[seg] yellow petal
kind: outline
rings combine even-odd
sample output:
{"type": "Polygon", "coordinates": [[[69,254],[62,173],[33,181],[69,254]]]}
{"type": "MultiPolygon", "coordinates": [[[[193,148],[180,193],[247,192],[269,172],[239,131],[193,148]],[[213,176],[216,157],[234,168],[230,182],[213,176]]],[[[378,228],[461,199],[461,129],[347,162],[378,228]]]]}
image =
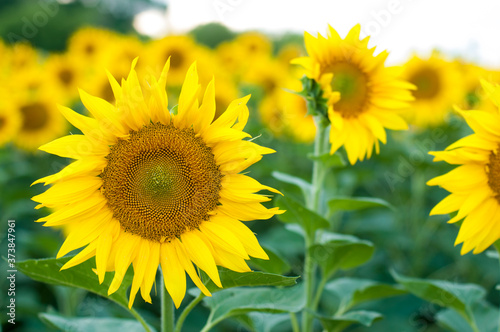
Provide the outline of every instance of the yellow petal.
{"type": "Polygon", "coordinates": [[[179,260],[174,244],[165,242],[161,244],[161,252],[160,259],[163,277],[165,286],[173,301],[176,307],[178,309],[186,293],[186,284],[185,271],[181,264],[180,259],[179,260]]]}
{"type": "Polygon", "coordinates": [[[199,232],[197,229],[192,231],[186,232],[181,235],[181,239],[182,243],[188,254],[188,257],[212,279],[217,286],[222,288],[217,268],[214,259],[209,248],[205,244],[198,234],[199,232]]]}
{"type": "Polygon", "coordinates": [[[252,231],[248,227],[238,220],[229,217],[222,214],[219,214],[210,218],[211,222],[218,224],[226,228],[232,232],[240,241],[248,254],[253,257],[263,259],[269,259],[267,254],[265,252],[261,247],[257,239],[252,231]]]}
{"type": "Polygon", "coordinates": [[[214,247],[219,247],[227,252],[231,252],[237,255],[246,260],[250,259],[242,244],[236,235],[222,225],[208,221],[209,222],[203,222],[199,227],[201,231],[205,234],[210,241],[214,247]]]}

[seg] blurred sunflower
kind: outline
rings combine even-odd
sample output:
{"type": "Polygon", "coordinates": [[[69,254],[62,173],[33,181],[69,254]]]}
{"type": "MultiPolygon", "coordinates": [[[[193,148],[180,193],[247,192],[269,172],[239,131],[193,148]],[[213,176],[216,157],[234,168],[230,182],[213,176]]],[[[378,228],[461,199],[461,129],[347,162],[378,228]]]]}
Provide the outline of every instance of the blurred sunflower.
{"type": "Polygon", "coordinates": [[[92,66],[100,62],[100,58],[106,54],[110,44],[118,37],[115,33],[108,30],[92,27],[86,27],[78,30],[71,36],[68,42],[68,50],[69,56],[74,57],[87,65],[92,66]]]}
{"type": "Polygon", "coordinates": [[[3,146],[10,141],[12,141],[17,134],[21,126],[21,117],[18,110],[17,110],[4,93],[0,94],[0,147],[3,146]]]}
{"type": "Polygon", "coordinates": [[[398,78],[400,71],[398,67],[385,67],[384,64],[388,53],[384,51],[374,57],[374,48],[368,49],[369,37],[359,41],[360,25],[355,25],[343,40],[330,25],[327,39],[320,35],[316,38],[305,32],[305,43],[309,56],[295,59],[291,62],[302,65],[306,70],[306,75],[319,83],[323,90],[323,96],[327,99],[328,111],[328,117],[331,123],[330,140],[332,154],[344,145],[351,164],[366,157],[370,159],[374,146],[377,153],[379,152],[379,141],[385,144],[386,140],[386,134],[385,129],[398,130],[407,129],[407,124],[398,114],[413,99],[409,90],[413,88],[412,85],[398,78]]]}
{"type": "Polygon", "coordinates": [[[130,308],[139,289],[143,298],[151,303],[150,292],[160,263],[166,288],[178,308],[186,292],[185,271],[204,294],[211,295],[201,281],[192,263],[206,272],[216,285],[222,288],[216,264],[238,272],[250,271],[246,263],[250,256],[267,259],[255,236],[240,220],[267,219],[281,212],[277,208],[267,209],[261,203],[271,199],[255,193],[261,190],[277,191],[239,173],[261,159],[263,154],[275,152],[242,138],[249,137],[243,130],[249,115],[246,105],[249,97],[234,100],[220,118],[212,122],[215,111],[214,81],[208,85],[200,106],[198,101],[199,86],[195,63],[190,67],[181,91],[176,114],[169,114],[165,89],[169,62],[165,66],[158,81],[153,78],[142,90],[133,61],[131,72],[121,86],[110,75],[110,80],[117,103],[117,107],[81,91],[82,102],[94,117],[84,117],[67,108],[60,108],[64,116],[85,134],[65,136],[39,148],[44,151],[77,160],[60,172],[36,181],[54,185],[44,193],[32,198],[42,206],[53,208],[57,211],[37,221],[45,221],[45,227],[71,223],[76,224],[58,253],[57,258],[84,246],[83,250],[64,265],[64,270],[95,256],[98,279],[102,283],[106,271],[116,271],[108,292],[113,293],[119,288],[129,265],[133,264],[134,274],[129,303],[130,308]]]}
{"type": "Polygon", "coordinates": [[[269,57],[264,57],[256,59],[253,63],[243,75],[241,80],[244,82],[259,86],[263,90],[264,94],[270,94],[276,90],[285,87],[285,82],[289,82],[289,73],[286,65],[276,60],[269,57]]]}
{"type": "Polygon", "coordinates": [[[427,182],[429,186],[439,185],[451,193],[431,210],[431,215],[446,214],[459,211],[448,223],[453,223],[463,219],[455,244],[463,243],[460,253],[465,254],[472,250],[475,254],[483,251],[500,238],[500,98],[500,87],[483,81],[484,90],[497,108],[496,112],[477,110],[459,112],[463,116],[474,133],[457,141],[442,151],[429,153],[435,156],[434,161],[442,161],[459,166],[448,173],[437,177],[427,182]]]}
{"type": "Polygon", "coordinates": [[[32,68],[38,65],[39,56],[36,50],[28,43],[21,42],[13,45],[10,49],[10,54],[6,57],[9,61],[7,63],[3,63],[2,67],[6,66],[6,67],[11,69],[11,74],[17,74],[20,70],[24,70],[32,68]]]}
{"type": "Polygon", "coordinates": [[[242,72],[249,64],[245,62],[246,57],[243,49],[237,44],[233,41],[229,42],[224,42],[218,45],[215,51],[215,59],[216,63],[218,63],[220,67],[224,68],[233,75],[235,81],[239,83],[242,72]]]}
{"type": "Polygon", "coordinates": [[[153,41],[146,45],[145,53],[146,61],[144,61],[152,66],[149,70],[148,74],[152,74],[157,75],[157,72],[160,72],[164,63],[170,58],[169,85],[181,85],[188,69],[193,62],[197,59],[197,52],[199,47],[191,37],[183,35],[179,35],[175,36],[168,36],[162,39],[153,41]]]}
{"type": "Polygon", "coordinates": [[[246,56],[247,60],[256,57],[267,56],[267,57],[271,56],[272,52],[272,44],[268,37],[260,33],[256,32],[246,32],[237,36],[233,42],[241,48],[243,52],[246,56]]]}
{"type": "Polygon", "coordinates": [[[56,107],[56,102],[51,96],[39,96],[35,98],[28,96],[23,98],[17,97],[15,103],[18,110],[21,116],[21,123],[20,128],[14,140],[14,142],[17,146],[26,150],[32,151],[36,150],[39,146],[50,141],[64,133],[67,128],[66,122],[56,107]]]}
{"type": "Polygon", "coordinates": [[[266,96],[262,101],[259,108],[260,115],[263,123],[277,136],[287,135],[300,142],[304,142],[308,143],[314,141],[316,133],[316,129],[313,118],[307,115],[307,106],[303,97],[283,90],[276,90],[273,94],[266,96]]]}
{"type": "Polygon", "coordinates": [[[411,106],[411,110],[405,112],[407,119],[410,123],[423,128],[430,126],[436,126],[445,122],[454,104],[460,103],[463,99],[465,95],[465,88],[456,64],[444,60],[437,52],[433,52],[429,59],[424,59],[414,56],[405,64],[404,68],[403,77],[417,87],[413,94],[415,99],[411,106]]]}
{"type": "Polygon", "coordinates": [[[50,76],[51,80],[54,84],[56,89],[60,90],[60,94],[64,97],[60,100],[70,102],[77,97],[78,92],[77,87],[81,84],[82,76],[81,69],[78,62],[72,57],[66,55],[52,54],[47,58],[45,66],[46,75],[50,76]]]}
{"type": "Polygon", "coordinates": [[[234,99],[238,98],[238,90],[234,83],[231,79],[228,78],[222,79],[219,78],[223,76],[217,76],[218,80],[217,84],[215,87],[215,94],[216,112],[214,116],[214,120],[220,117],[225,111],[234,99]]]}

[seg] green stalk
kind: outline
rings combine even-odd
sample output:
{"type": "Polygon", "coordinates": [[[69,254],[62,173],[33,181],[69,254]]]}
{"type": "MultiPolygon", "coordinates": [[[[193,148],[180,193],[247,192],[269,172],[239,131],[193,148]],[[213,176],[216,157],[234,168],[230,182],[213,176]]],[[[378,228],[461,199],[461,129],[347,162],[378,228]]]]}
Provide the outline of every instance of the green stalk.
{"type": "Polygon", "coordinates": [[[291,312],[290,313],[290,317],[292,325],[292,331],[295,332],[300,332],[300,329],[298,321],[295,313],[291,312]]]}
{"type": "Polygon", "coordinates": [[[166,289],[162,276],[160,276],[161,298],[161,332],[174,332],[174,322],[175,318],[174,305],[172,300],[166,289]]]}
{"type": "MultiPolygon", "coordinates": [[[[316,242],[315,233],[305,235],[305,252],[304,275],[306,302],[306,306],[303,312],[302,325],[302,332],[312,331],[313,323],[314,318],[312,314],[315,310],[315,301],[314,297],[315,283],[315,276],[316,266],[310,254],[309,249],[316,242]]],[[[325,171],[323,164],[320,160],[315,159],[313,165],[312,184],[311,196],[308,208],[323,216],[323,204],[322,200],[323,188],[323,182],[325,171]]],[[[328,123],[327,119],[322,115],[318,115],[314,117],[317,130],[314,146],[314,155],[317,157],[327,152],[328,142],[326,138],[328,123]]]]}
{"type": "Polygon", "coordinates": [[[136,310],[132,308],[133,309],[130,309],[131,314],[140,322],[146,332],[151,332],[150,328],[149,327],[143,318],[138,314],[136,310]]]}
{"type": "Polygon", "coordinates": [[[179,317],[176,323],[175,330],[175,332],[181,332],[182,330],[182,326],[184,322],[188,315],[192,310],[205,296],[201,291],[200,294],[188,304],[179,317]]]}

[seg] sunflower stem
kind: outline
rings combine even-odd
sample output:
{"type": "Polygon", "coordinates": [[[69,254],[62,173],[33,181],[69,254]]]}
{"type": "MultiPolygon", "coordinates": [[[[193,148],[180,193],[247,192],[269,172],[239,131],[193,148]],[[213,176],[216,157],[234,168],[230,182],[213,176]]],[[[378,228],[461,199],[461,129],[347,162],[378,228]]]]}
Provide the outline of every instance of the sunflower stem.
{"type": "Polygon", "coordinates": [[[164,283],[163,278],[160,277],[161,282],[161,332],[174,332],[174,324],[175,318],[174,305],[172,300],[166,289],[164,283]]]}
{"type": "Polygon", "coordinates": [[[181,332],[182,330],[182,326],[184,322],[188,315],[192,310],[205,296],[201,291],[200,294],[194,299],[190,302],[182,312],[177,321],[175,327],[175,332],[181,332]]]}
{"type": "Polygon", "coordinates": [[[292,331],[295,332],[300,332],[300,329],[296,314],[294,312],[290,312],[290,318],[292,326],[292,331]]]}
{"type": "Polygon", "coordinates": [[[149,327],[144,319],[138,314],[136,310],[132,308],[133,309],[130,309],[131,314],[140,322],[146,332],[151,332],[151,331],[150,327],[149,327]]]}
{"type": "MultiPolygon", "coordinates": [[[[327,133],[328,121],[323,115],[318,115],[314,117],[317,130],[314,146],[314,154],[315,158],[313,164],[311,199],[309,201],[308,208],[322,216],[323,214],[323,181],[326,171],[324,165],[318,157],[327,152],[328,142],[326,138],[327,133]]],[[[316,235],[313,231],[311,234],[306,234],[305,239],[305,251],[304,274],[306,306],[303,312],[302,327],[303,332],[312,331],[314,317],[313,316],[315,309],[315,277],[316,265],[311,256],[309,249],[316,241],[316,235]]]]}

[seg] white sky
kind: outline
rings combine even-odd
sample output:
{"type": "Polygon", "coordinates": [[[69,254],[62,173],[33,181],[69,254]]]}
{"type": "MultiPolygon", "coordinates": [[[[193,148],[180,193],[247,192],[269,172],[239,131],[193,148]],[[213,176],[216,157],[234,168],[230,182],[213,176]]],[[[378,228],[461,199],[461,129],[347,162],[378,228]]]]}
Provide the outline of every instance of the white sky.
{"type": "Polygon", "coordinates": [[[395,63],[406,60],[414,50],[423,55],[428,54],[435,46],[449,55],[460,55],[484,65],[500,67],[500,0],[478,0],[474,1],[460,0],[311,0],[304,1],[288,0],[168,0],[167,25],[170,33],[183,33],[200,24],[211,22],[219,22],[236,31],[259,30],[267,33],[276,34],[288,31],[317,33],[326,33],[327,24],[331,24],[343,37],[355,23],[360,23],[365,34],[372,36],[370,45],[376,45],[378,50],[387,49],[390,53],[389,62],[395,63]]]}

